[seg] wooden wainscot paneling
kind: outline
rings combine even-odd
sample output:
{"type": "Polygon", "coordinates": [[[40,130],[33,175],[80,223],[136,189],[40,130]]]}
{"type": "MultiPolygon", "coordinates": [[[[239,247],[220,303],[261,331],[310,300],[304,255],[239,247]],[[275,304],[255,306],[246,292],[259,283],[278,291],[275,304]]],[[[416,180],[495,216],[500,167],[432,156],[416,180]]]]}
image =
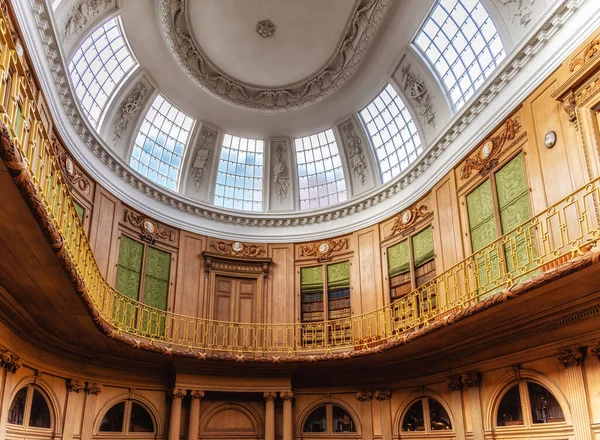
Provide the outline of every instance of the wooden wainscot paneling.
{"type": "Polygon", "coordinates": [[[357,249],[355,254],[358,264],[352,265],[351,272],[351,278],[354,282],[352,288],[353,299],[356,298],[356,304],[353,308],[355,313],[366,313],[381,307],[385,304],[383,296],[383,291],[381,273],[381,262],[379,248],[380,237],[378,224],[375,226],[363,229],[353,234],[351,238],[352,248],[357,249]]]}
{"type": "Polygon", "coordinates": [[[64,176],[74,201],[84,209],[83,223],[85,232],[89,235],[93,206],[94,206],[95,182],[83,171],[63,145],[56,134],[54,132],[51,136],[51,144],[54,151],[60,168],[64,176]]]}
{"type": "Polygon", "coordinates": [[[294,244],[275,244],[273,245],[268,245],[267,252],[272,261],[269,274],[269,296],[266,302],[269,309],[267,314],[270,323],[285,323],[294,322],[295,316],[296,295],[294,289],[294,244]]]}
{"type": "Polygon", "coordinates": [[[204,312],[207,300],[206,295],[206,290],[205,261],[201,254],[206,250],[206,237],[195,234],[182,231],[180,235],[179,246],[179,263],[177,269],[177,286],[175,290],[174,301],[174,312],[179,314],[190,315],[198,317],[207,316],[204,312]]]}
{"type": "Polygon", "coordinates": [[[435,185],[431,192],[432,196],[432,207],[436,214],[432,223],[433,225],[434,249],[436,249],[436,269],[441,273],[454,265],[464,258],[465,254],[462,244],[460,218],[460,213],[457,195],[456,180],[454,172],[450,172],[435,185]]]}
{"type": "Polygon", "coordinates": [[[112,275],[114,271],[110,262],[111,255],[118,254],[117,227],[119,219],[120,207],[120,201],[115,197],[97,185],[94,203],[95,208],[92,214],[92,218],[90,232],[90,243],[96,260],[103,276],[108,279],[109,273],[109,266],[111,269],[110,274],[112,275]],[[116,251],[112,250],[116,247],[116,251]]]}

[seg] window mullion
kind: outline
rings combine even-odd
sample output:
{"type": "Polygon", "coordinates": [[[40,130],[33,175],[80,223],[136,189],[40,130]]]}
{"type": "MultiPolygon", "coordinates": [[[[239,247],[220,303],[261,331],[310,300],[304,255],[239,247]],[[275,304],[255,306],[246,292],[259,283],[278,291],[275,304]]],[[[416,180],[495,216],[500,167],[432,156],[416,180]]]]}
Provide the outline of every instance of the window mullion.
{"type": "Polygon", "coordinates": [[[519,382],[519,392],[521,403],[523,422],[525,427],[529,428],[533,426],[532,414],[527,384],[525,380],[521,379],[519,382]]]}

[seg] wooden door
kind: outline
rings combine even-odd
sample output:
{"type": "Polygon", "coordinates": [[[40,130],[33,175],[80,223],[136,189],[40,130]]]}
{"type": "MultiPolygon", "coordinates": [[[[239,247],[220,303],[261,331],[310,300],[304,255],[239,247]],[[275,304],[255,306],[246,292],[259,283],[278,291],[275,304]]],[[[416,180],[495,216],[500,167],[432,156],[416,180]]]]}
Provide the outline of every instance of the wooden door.
{"type": "Polygon", "coordinates": [[[255,348],[254,332],[247,326],[229,323],[248,323],[255,322],[256,312],[257,280],[249,278],[239,278],[220,275],[215,276],[215,302],[214,319],[223,323],[216,323],[217,345],[222,349],[233,346],[250,349],[255,348]]]}

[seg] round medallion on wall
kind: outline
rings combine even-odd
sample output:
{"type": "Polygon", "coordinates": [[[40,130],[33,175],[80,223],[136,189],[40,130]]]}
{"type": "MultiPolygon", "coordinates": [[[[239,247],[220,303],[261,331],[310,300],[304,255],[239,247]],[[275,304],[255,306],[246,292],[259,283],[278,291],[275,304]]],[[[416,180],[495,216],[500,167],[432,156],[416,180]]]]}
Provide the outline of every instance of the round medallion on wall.
{"type": "Polygon", "coordinates": [[[19,41],[21,40],[17,40],[15,47],[16,52],[19,58],[22,58],[24,54],[24,50],[21,42],[19,41]]]}
{"type": "Polygon", "coordinates": [[[554,147],[556,143],[557,139],[557,135],[555,131],[549,131],[545,136],[544,143],[547,148],[550,149],[554,147]]]}
{"type": "Polygon", "coordinates": [[[72,159],[69,157],[68,156],[65,160],[65,166],[66,170],[69,175],[69,176],[73,176],[75,170],[74,169],[74,165],[72,159]]]}
{"type": "Polygon", "coordinates": [[[150,234],[153,234],[155,231],[155,227],[153,222],[149,220],[145,220],[143,224],[143,227],[146,232],[150,234]]]}
{"type": "Polygon", "coordinates": [[[243,251],[243,245],[241,242],[237,241],[232,244],[232,250],[237,253],[239,253],[243,251]]]}
{"type": "Polygon", "coordinates": [[[411,210],[406,210],[402,213],[401,217],[401,221],[402,225],[406,225],[410,223],[413,217],[413,214],[411,210]]]}
{"type": "Polygon", "coordinates": [[[490,155],[492,151],[492,143],[491,141],[487,141],[482,147],[481,152],[481,156],[483,159],[487,159],[490,155]]]}
{"type": "Polygon", "coordinates": [[[319,248],[318,249],[320,254],[324,254],[328,252],[330,248],[330,246],[328,242],[322,242],[319,246],[319,248]]]}

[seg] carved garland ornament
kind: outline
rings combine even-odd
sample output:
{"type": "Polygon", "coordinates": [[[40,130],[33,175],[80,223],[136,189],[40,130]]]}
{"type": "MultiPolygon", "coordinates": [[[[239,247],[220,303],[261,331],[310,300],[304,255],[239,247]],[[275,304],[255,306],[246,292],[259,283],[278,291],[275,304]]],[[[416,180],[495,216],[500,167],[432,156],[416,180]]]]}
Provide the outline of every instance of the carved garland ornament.
{"type": "Polygon", "coordinates": [[[149,91],[149,87],[144,83],[138,83],[133,88],[121,104],[118,111],[118,115],[114,123],[114,132],[115,136],[114,140],[119,139],[124,135],[131,120],[140,110],[145,99],[149,91]]]}
{"type": "Polygon", "coordinates": [[[216,242],[214,241],[210,243],[210,248],[219,254],[224,255],[236,256],[251,257],[258,257],[265,253],[265,249],[263,246],[259,246],[252,244],[249,245],[238,241],[234,242],[226,242],[222,241],[216,242]]]}
{"type": "Polygon", "coordinates": [[[391,1],[387,0],[357,0],[353,15],[349,19],[335,52],[321,69],[302,80],[291,84],[268,88],[243,82],[225,73],[211,61],[198,44],[191,29],[186,0],[159,0],[159,10],[161,25],[167,44],[184,71],[202,88],[213,95],[236,106],[258,111],[275,112],[305,107],[321,100],[331,94],[344,84],[356,71],[364,56],[371,40],[379,26],[391,1]]]}
{"type": "Polygon", "coordinates": [[[575,72],[576,68],[584,65],[588,61],[595,57],[600,51],[600,39],[594,39],[583,51],[581,56],[573,59],[569,64],[569,70],[571,73],[575,72]]]}
{"type": "Polygon", "coordinates": [[[433,128],[435,128],[435,112],[433,109],[432,98],[425,84],[415,73],[411,71],[411,65],[409,64],[401,68],[401,86],[408,95],[415,105],[415,108],[422,119],[433,128]]]}
{"type": "Polygon", "coordinates": [[[486,141],[475,156],[466,159],[460,171],[460,177],[464,180],[469,178],[473,169],[478,170],[481,176],[486,176],[498,163],[499,158],[506,142],[515,138],[521,127],[518,118],[510,119],[506,121],[503,132],[498,135],[492,137],[486,141]]]}
{"type": "Polygon", "coordinates": [[[63,28],[62,37],[65,42],[67,42],[76,35],[78,35],[91,20],[92,22],[94,18],[112,2],[112,0],[84,0],[76,3],[72,8],[68,15],[63,28]]]}
{"type": "Polygon", "coordinates": [[[405,210],[395,217],[390,233],[386,238],[389,238],[402,231],[412,226],[418,219],[426,217],[429,214],[427,205],[419,205],[415,204],[405,210]]]}
{"type": "Polygon", "coordinates": [[[64,175],[72,185],[77,185],[81,191],[86,191],[90,186],[90,182],[84,174],[80,170],[76,168],[71,156],[60,147],[57,138],[52,134],[52,146],[58,158],[59,165],[64,175]]]}
{"type": "Polygon", "coordinates": [[[508,6],[510,17],[511,15],[511,23],[519,25],[525,27],[531,22],[532,9],[529,7],[535,5],[535,0],[496,0],[496,2],[504,6],[508,6]]]}
{"type": "Polygon", "coordinates": [[[300,256],[313,256],[317,257],[317,262],[330,261],[332,252],[337,252],[343,249],[348,249],[349,242],[348,238],[338,239],[339,240],[331,239],[320,242],[316,242],[306,245],[300,245],[300,256]]]}
{"type": "Polygon", "coordinates": [[[161,226],[155,221],[141,214],[132,211],[126,208],[124,217],[125,221],[140,230],[140,238],[145,241],[154,244],[159,239],[171,241],[175,241],[175,232],[171,229],[161,226]]]}
{"type": "Polygon", "coordinates": [[[196,191],[199,191],[204,182],[206,171],[211,159],[212,153],[214,149],[217,133],[216,131],[205,126],[203,126],[200,133],[196,149],[195,157],[192,166],[193,171],[192,175],[195,185],[196,191]]]}
{"type": "Polygon", "coordinates": [[[341,125],[341,130],[344,140],[344,145],[348,156],[351,173],[359,179],[364,186],[364,184],[367,172],[367,164],[362,145],[362,141],[356,132],[352,119],[341,125]]]}

